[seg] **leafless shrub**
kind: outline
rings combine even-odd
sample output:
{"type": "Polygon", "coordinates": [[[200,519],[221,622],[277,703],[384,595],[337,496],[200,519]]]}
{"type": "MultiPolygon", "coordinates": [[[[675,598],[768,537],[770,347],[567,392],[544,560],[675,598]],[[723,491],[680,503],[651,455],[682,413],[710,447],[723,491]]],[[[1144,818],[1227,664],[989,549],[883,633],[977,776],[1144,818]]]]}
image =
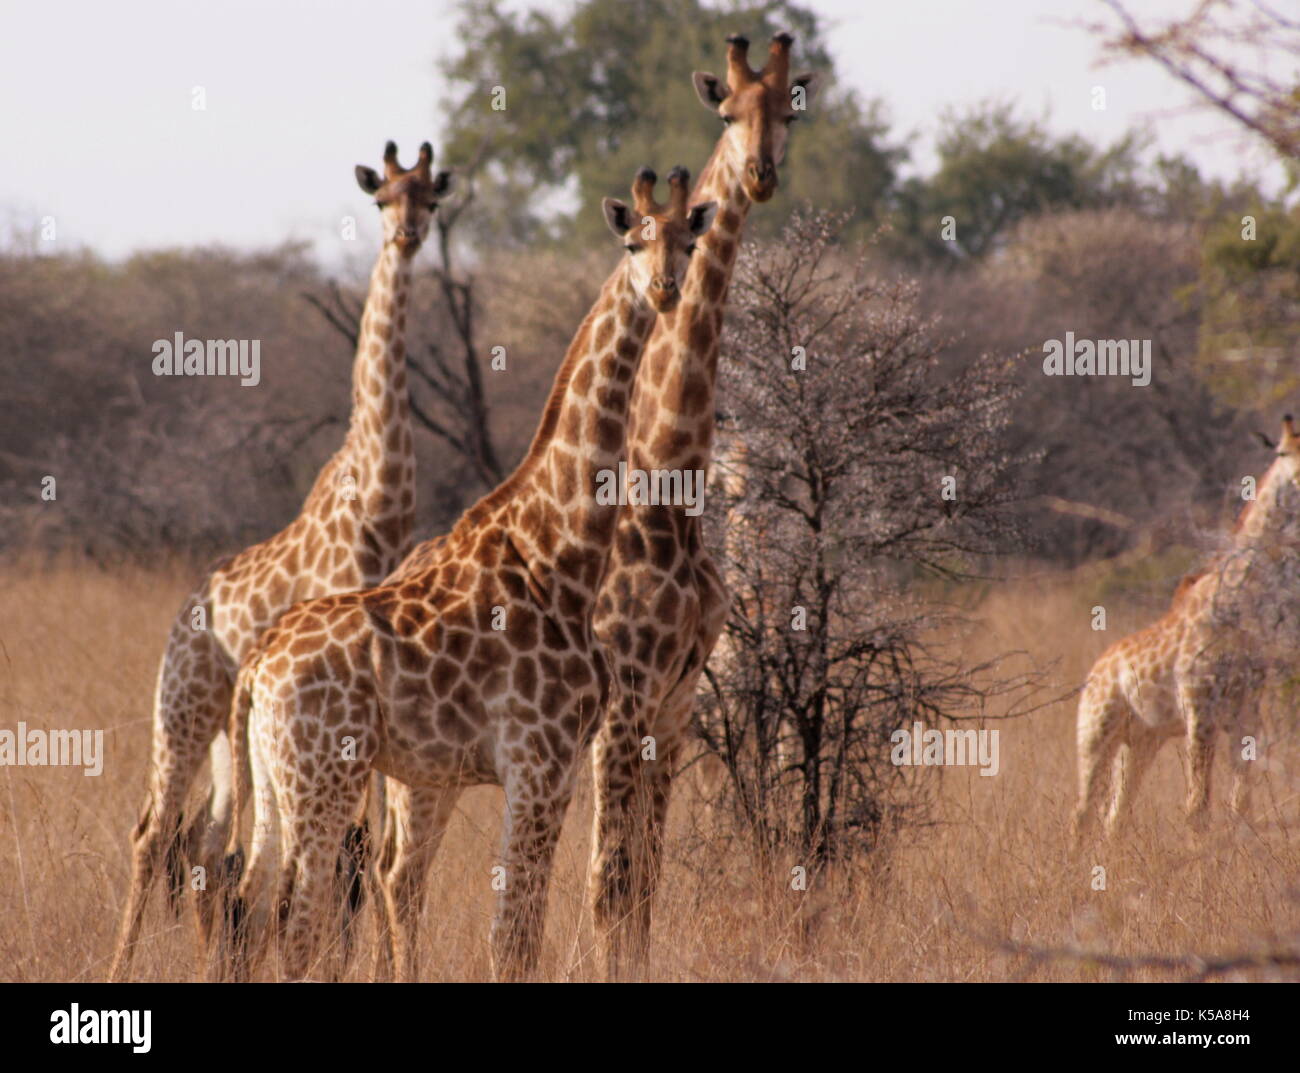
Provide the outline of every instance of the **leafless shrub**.
{"type": "Polygon", "coordinates": [[[891,733],[913,723],[989,714],[989,701],[1022,692],[1028,679],[999,672],[997,660],[974,665],[936,637],[956,616],[923,590],[969,574],[976,564],[1014,544],[1016,534],[1007,509],[1015,501],[1014,458],[1004,447],[1014,388],[1009,360],[983,356],[955,374],[943,368],[935,324],[916,313],[916,286],[908,280],[874,278],[863,260],[835,247],[842,218],[804,211],[795,215],[780,243],[748,250],[737,267],[721,374],[727,412],[711,500],[734,605],[698,713],[698,729],[708,749],[724,760],[739,815],[764,851],[793,847],[822,863],[874,845],[901,821],[921,821],[925,806],[918,785],[889,761],[891,733]]]}

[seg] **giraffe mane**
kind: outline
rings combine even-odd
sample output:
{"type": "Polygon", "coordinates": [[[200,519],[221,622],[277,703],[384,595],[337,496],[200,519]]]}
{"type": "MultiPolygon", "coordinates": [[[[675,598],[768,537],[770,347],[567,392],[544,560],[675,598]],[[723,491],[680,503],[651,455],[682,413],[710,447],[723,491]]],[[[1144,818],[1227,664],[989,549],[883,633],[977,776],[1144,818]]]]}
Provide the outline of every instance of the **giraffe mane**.
{"type": "Polygon", "coordinates": [[[720,139],[716,144],[708,160],[700,172],[691,189],[688,202],[693,203],[700,196],[712,180],[713,174],[722,164],[725,154],[724,147],[720,139]]]}
{"type": "Polygon", "coordinates": [[[1190,572],[1181,578],[1172,596],[1170,609],[1174,610],[1180,607],[1185,601],[1189,592],[1199,581],[1210,573],[1210,567],[1206,567],[1190,572]]]}
{"type": "Polygon", "coordinates": [[[1234,535],[1240,533],[1244,528],[1252,510],[1256,504],[1256,500],[1248,500],[1244,504],[1238,514],[1233,526],[1232,531],[1234,535]]]}

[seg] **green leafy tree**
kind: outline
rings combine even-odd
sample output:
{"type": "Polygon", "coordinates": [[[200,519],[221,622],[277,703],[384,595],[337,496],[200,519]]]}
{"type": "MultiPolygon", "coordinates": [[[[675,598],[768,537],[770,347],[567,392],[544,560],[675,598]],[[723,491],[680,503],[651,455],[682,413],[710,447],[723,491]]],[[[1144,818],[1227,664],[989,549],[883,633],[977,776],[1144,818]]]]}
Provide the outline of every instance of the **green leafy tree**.
{"type": "Polygon", "coordinates": [[[1021,219],[1044,212],[1107,207],[1140,201],[1141,189],[1137,176],[1141,143],[1135,134],[1127,135],[1108,148],[1099,149],[1080,136],[1055,137],[1040,123],[1018,117],[1009,103],[983,103],[963,112],[947,111],[942,118],[937,143],[939,166],[932,176],[908,180],[899,189],[893,252],[916,259],[928,256],[977,258],[993,249],[1021,219]]]}
{"type": "MultiPolygon", "coordinates": [[[[479,183],[475,227],[497,244],[529,244],[543,237],[585,240],[601,232],[599,198],[623,191],[636,169],[646,163],[662,171],[680,162],[698,175],[719,135],[719,121],[700,105],[690,78],[694,70],[722,71],[726,34],[743,31],[758,44],[782,28],[796,35],[797,66],[821,72],[833,82],[833,65],[813,12],[782,0],[723,7],[696,0],[582,0],[563,18],[536,9],[514,13],[493,1],[463,5],[458,34],[462,47],[443,67],[450,86],[445,159],[454,167],[480,167],[489,181],[479,183]]],[[[826,209],[853,210],[859,227],[869,226],[891,189],[903,151],[885,144],[887,128],[880,105],[833,86],[820,95],[806,122],[800,122],[782,175],[783,199],[788,206],[810,198],[826,209]]],[[[763,213],[754,222],[759,229],[778,229],[783,213],[763,213]]]]}
{"type": "Polygon", "coordinates": [[[1300,209],[1288,208],[1283,202],[1258,199],[1242,207],[1229,197],[1205,236],[1200,282],[1207,297],[1201,322],[1200,357],[1208,365],[1213,386],[1227,400],[1240,405],[1261,405],[1293,397],[1300,384],[1300,209]]]}

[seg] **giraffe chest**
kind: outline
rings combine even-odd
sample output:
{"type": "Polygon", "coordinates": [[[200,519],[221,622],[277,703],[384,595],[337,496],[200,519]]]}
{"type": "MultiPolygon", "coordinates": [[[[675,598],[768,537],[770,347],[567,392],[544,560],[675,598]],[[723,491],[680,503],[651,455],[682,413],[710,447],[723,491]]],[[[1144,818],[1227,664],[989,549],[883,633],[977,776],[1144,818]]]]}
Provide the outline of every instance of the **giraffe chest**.
{"type": "Polygon", "coordinates": [[[1090,673],[1086,688],[1096,704],[1116,702],[1133,712],[1139,720],[1152,727],[1164,725],[1177,718],[1177,685],[1175,665],[1179,649],[1180,630],[1162,621],[1112,645],[1097,662],[1090,673]]]}
{"type": "Polygon", "coordinates": [[[631,669],[666,688],[677,680],[693,654],[704,648],[704,657],[716,639],[715,610],[725,607],[725,591],[700,546],[693,548],[665,527],[653,525],[621,526],[613,556],[599,596],[593,622],[594,631],[614,665],[614,675],[621,678],[631,669]]]}
{"type": "Polygon", "coordinates": [[[1176,677],[1173,668],[1176,651],[1150,648],[1134,652],[1121,662],[1116,671],[1118,689],[1140,721],[1152,728],[1173,726],[1179,722],[1179,706],[1176,677]]]}

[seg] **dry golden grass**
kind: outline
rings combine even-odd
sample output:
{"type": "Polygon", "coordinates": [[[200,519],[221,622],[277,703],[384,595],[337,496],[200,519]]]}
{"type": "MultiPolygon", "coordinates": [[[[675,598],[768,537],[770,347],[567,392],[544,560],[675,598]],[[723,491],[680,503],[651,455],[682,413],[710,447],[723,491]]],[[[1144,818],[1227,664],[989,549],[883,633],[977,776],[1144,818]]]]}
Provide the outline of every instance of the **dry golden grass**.
{"type": "MultiPolygon", "coordinates": [[[[1298,757],[1271,753],[1250,824],[1233,821],[1218,808],[1213,836],[1198,851],[1190,848],[1179,812],[1183,786],[1179,753],[1169,746],[1136,803],[1131,830],[1091,861],[1072,860],[1065,837],[1074,795],[1073,702],[1067,701],[1002,726],[1001,775],[986,779],[970,769],[943,772],[938,825],[908,833],[886,859],[840,872],[803,895],[790,890],[787,861],[772,875],[760,874],[741,843],[717,839],[689,774],[674,802],[666,872],[656,910],[652,977],[669,980],[898,980],[1109,979],[1111,971],[1070,961],[1042,962],[997,950],[997,938],[1040,947],[1085,946],[1127,955],[1236,952],[1293,943],[1300,932],[1298,757]],[[1092,890],[1090,864],[1107,869],[1107,890],[1092,890]]],[[[193,577],[190,569],[116,571],[71,563],[39,567],[17,564],[0,573],[0,726],[104,728],[106,765],[98,779],[58,768],[5,768],[0,774],[0,974],[7,980],[97,980],[106,973],[129,869],[128,838],[145,786],[153,680],[167,626],[193,577]]],[[[488,975],[489,880],[499,833],[500,791],[483,787],[465,794],[431,877],[423,930],[426,979],[485,979],[488,975]]],[[[998,588],[979,605],[981,650],[1022,649],[1052,669],[1061,691],[1077,683],[1104,644],[1148,620],[1152,610],[1111,606],[1109,632],[1089,629],[1090,591],[1058,580],[998,588]]],[[[600,977],[583,890],[590,814],[586,784],[572,807],[552,881],[542,978],[586,981],[600,977]]],[[[196,972],[191,925],[171,919],[156,891],[135,969],[139,980],[187,980],[196,972]]],[[[353,978],[367,978],[373,944],[367,934],[353,978]]],[[[1165,978],[1144,969],[1129,978],[1165,978]]]]}

